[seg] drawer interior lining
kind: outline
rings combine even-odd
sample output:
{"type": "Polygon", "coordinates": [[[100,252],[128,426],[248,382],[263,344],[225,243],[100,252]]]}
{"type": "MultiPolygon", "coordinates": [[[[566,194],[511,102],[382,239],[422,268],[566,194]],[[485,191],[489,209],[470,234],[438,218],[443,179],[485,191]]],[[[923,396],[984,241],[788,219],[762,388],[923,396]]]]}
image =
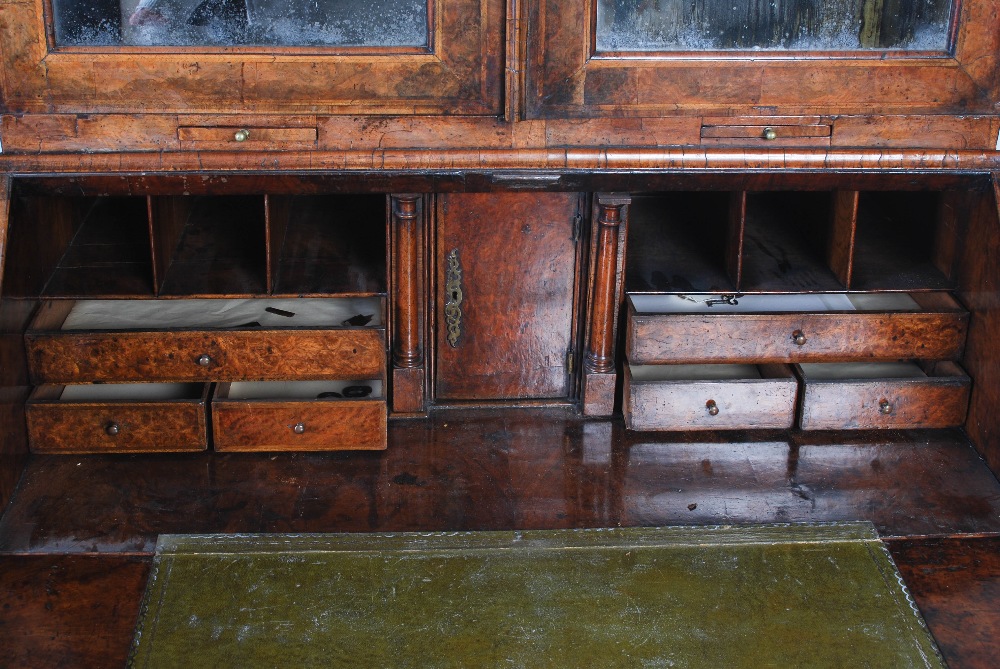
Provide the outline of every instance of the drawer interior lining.
{"type": "Polygon", "coordinates": [[[762,313],[860,311],[919,311],[921,306],[907,293],[850,294],[840,293],[783,294],[757,294],[733,296],[732,295],[707,294],[631,294],[630,298],[638,314],[675,313],[762,313]]]}
{"type": "Polygon", "coordinates": [[[266,328],[322,327],[342,327],[344,322],[357,316],[372,318],[365,325],[373,327],[382,326],[380,298],[374,297],[354,298],[227,299],[141,300],[78,300],[61,326],[61,330],[199,328],[209,327],[217,328],[261,327],[266,328]]]}
{"type": "Polygon", "coordinates": [[[90,384],[65,386],[59,397],[60,401],[72,402],[101,401],[154,401],[198,399],[202,397],[204,386],[199,383],[137,383],[133,384],[90,384]]]}
{"type": "Polygon", "coordinates": [[[372,390],[371,394],[364,397],[345,399],[379,399],[383,397],[383,385],[381,380],[331,380],[329,381],[276,381],[254,382],[234,382],[228,385],[228,390],[225,397],[219,399],[238,400],[274,399],[303,400],[316,400],[319,394],[327,392],[335,392],[343,394],[345,388],[352,386],[369,386],[372,390]]]}

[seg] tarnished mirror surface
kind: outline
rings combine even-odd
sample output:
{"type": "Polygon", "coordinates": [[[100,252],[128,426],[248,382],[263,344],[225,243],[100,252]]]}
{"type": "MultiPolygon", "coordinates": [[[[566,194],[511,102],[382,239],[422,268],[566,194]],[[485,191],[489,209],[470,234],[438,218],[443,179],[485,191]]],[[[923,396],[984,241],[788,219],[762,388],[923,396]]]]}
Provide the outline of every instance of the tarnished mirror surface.
{"type": "Polygon", "coordinates": [[[597,0],[596,48],[598,52],[756,50],[841,51],[870,50],[945,51],[948,47],[949,27],[952,5],[951,0],[597,0]]]}
{"type": "Polygon", "coordinates": [[[428,0],[52,0],[52,16],[56,46],[290,46],[355,47],[422,47],[430,44],[428,0]]]}

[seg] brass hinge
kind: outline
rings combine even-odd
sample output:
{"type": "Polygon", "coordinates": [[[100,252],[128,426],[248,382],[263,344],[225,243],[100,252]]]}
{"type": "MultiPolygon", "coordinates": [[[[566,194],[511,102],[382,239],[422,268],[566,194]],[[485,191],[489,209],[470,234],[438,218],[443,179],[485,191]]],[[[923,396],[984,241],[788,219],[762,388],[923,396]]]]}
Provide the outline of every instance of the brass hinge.
{"type": "Polygon", "coordinates": [[[575,359],[575,353],[572,348],[567,351],[566,364],[567,373],[571,375],[574,373],[575,359]]]}

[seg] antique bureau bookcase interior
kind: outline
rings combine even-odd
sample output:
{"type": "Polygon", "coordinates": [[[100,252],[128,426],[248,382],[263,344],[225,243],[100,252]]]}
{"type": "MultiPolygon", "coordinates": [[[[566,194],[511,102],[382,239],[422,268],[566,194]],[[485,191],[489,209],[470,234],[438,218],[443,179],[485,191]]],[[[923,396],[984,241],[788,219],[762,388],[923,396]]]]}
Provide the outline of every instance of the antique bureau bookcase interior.
{"type": "MultiPolygon", "coordinates": [[[[490,0],[246,1],[18,0],[0,5],[0,291],[3,451],[0,466],[0,560],[13,575],[54,568],[83,601],[126,603],[52,644],[21,639],[9,656],[59,664],[66,649],[123,658],[157,532],[448,530],[871,519],[886,536],[903,569],[926,550],[992,556],[1000,529],[1000,289],[998,0],[798,0],[789,3],[490,0]],[[795,473],[814,461],[828,469],[809,486],[795,473]],[[719,472],[747,468],[751,481],[719,472]]],[[[12,576],[28,612],[6,628],[57,627],[68,613],[44,608],[30,577],[12,576]]],[[[972,642],[934,617],[930,628],[954,666],[977,666],[972,642]]],[[[979,621],[986,642],[999,615],[979,621]]]]}

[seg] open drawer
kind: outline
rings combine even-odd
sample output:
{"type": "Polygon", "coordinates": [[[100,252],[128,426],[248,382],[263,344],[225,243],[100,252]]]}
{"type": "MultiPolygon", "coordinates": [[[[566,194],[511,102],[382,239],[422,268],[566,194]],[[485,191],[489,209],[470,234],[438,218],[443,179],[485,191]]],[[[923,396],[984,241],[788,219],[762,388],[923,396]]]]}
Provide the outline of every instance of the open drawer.
{"type": "Polygon", "coordinates": [[[634,430],[685,430],[789,428],[794,424],[798,383],[790,367],[778,364],[753,365],[743,364],[710,364],[706,365],[627,365],[625,369],[623,411],[627,427],[634,430]]]}
{"type": "Polygon", "coordinates": [[[120,300],[51,301],[43,303],[25,338],[33,384],[99,381],[191,381],[271,379],[382,378],[386,365],[383,301],[379,297],[359,298],[120,300]]]}
{"type": "Polygon", "coordinates": [[[803,381],[802,405],[800,427],[804,430],[816,429],[941,428],[959,426],[965,421],[969,400],[971,381],[962,369],[954,362],[940,362],[921,365],[909,362],[893,363],[856,363],[800,364],[797,370],[803,381]]]}
{"type": "Polygon", "coordinates": [[[207,449],[207,407],[208,385],[195,383],[147,383],[141,384],[51,385],[41,386],[34,389],[26,404],[26,415],[31,451],[42,453],[143,452],[201,451],[207,449]]]}
{"type": "Polygon", "coordinates": [[[212,402],[214,449],[221,451],[286,451],[381,450],[387,447],[387,409],[382,382],[378,380],[359,381],[241,382],[219,384],[212,402]]]}
{"type": "Polygon", "coordinates": [[[946,292],[856,294],[840,293],[728,295],[629,295],[626,354],[631,364],[774,362],[830,362],[847,360],[958,359],[964,348],[969,314],[946,292]]]}

